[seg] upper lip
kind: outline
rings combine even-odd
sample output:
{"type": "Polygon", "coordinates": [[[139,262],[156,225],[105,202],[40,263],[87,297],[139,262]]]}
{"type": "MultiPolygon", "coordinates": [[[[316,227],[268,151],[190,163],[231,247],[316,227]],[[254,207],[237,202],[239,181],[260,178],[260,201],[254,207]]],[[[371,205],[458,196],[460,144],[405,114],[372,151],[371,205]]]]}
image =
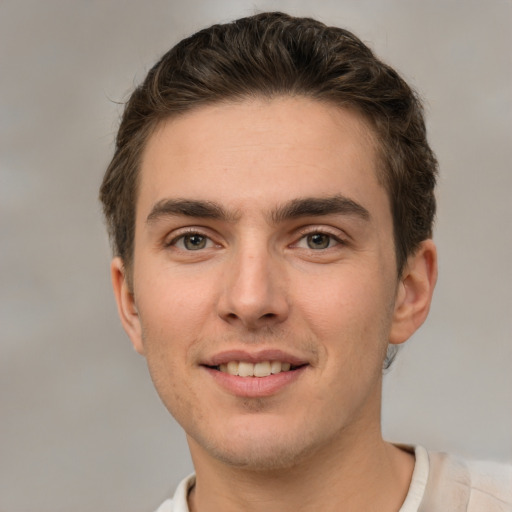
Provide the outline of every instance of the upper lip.
{"type": "Polygon", "coordinates": [[[309,363],[308,361],[278,349],[267,349],[254,352],[249,352],[245,350],[231,350],[223,351],[212,356],[203,361],[202,364],[206,366],[218,366],[233,361],[238,361],[249,362],[254,364],[267,361],[277,361],[289,363],[293,366],[301,366],[309,363]]]}

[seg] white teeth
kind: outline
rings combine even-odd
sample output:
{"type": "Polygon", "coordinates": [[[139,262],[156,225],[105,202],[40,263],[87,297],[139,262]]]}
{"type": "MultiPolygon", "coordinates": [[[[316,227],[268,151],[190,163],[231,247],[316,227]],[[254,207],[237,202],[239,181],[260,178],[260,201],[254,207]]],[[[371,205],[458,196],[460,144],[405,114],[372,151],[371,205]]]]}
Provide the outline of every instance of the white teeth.
{"type": "Polygon", "coordinates": [[[229,373],[231,375],[238,375],[238,369],[239,365],[237,361],[231,361],[227,363],[227,373],[229,373]]]}
{"type": "Polygon", "coordinates": [[[261,362],[254,365],[254,376],[257,377],[263,377],[271,375],[271,367],[270,362],[266,361],[267,362],[261,362]]]}
{"type": "Polygon", "coordinates": [[[254,364],[246,362],[240,362],[238,366],[238,375],[242,377],[245,377],[254,376],[254,364]]]}
{"type": "Polygon", "coordinates": [[[272,361],[271,364],[271,373],[274,374],[280,373],[282,369],[282,363],[279,361],[272,361]]]}
{"type": "Polygon", "coordinates": [[[265,377],[282,372],[289,371],[292,364],[278,361],[265,361],[254,364],[249,362],[239,361],[229,361],[231,362],[221,364],[218,368],[221,372],[236,376],[247,377],[265,377]]]}

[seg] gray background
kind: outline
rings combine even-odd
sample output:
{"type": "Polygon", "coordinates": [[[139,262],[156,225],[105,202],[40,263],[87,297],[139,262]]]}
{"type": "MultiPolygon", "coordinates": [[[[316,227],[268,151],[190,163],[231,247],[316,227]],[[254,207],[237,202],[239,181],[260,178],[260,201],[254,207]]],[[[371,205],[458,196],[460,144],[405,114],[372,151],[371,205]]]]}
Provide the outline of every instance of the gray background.
{"type": "Polygon", "coordinates": [[[406,346],[393,371],[385,378],[384,432],[390,440],[415,443],[472,457],[512,461],[512,324],[511,233],[512,151],[512,3],[507,0],[466,1],[376,0],[322,1],[315,8],[311,1],[244,1],[0,0],[0,291],[0,512],[152,511],[191,468],[183,434],[158,401],[141,358],[135,354],[117,319],[108,274],[109,250],[96,197],[102,174],[110,156],[121,102],[159,55],[181,38],[206,25],[273,8],[314,17],[353,30],[413,83],[426,99],[429,131],[442,168],[436,238],[440,253],[440,276],[430,320],[406,346]]]}

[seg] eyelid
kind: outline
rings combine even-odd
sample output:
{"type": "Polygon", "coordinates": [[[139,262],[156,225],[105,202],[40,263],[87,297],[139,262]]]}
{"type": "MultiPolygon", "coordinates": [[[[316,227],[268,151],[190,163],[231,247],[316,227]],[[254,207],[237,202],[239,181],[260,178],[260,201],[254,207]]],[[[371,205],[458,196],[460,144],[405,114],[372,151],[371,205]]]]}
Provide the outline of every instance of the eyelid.
{"type": "Polygon", "coordinates": [[[311,225],[302,227],[297,230],[297,241],[303,238],[306,236],[318,233],[330,236],[335,239],[339,242],[343,244],[348,243],[349,236],[343,231],[338,228],[333,227],[324,225],[311,225]]]}
{"type": "Polygon", "coordinates": [[[210,240],[214,245],[219,246],[220,244],[214,240],[214,238],[211,233],[211,231],[205,228],[197,226],[186,226],[188,227],[179,228],[164,237],[163,242],[164,247],[168,247],[175,246],[177,241],[188,235],[199,235],[204,237],[210,240]]]}

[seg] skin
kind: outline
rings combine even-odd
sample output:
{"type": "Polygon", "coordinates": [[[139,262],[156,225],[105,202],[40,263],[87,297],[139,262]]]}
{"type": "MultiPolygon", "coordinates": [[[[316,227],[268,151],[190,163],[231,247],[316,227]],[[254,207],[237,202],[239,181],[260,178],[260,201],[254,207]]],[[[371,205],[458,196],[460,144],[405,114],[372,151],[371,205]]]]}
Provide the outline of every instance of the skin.
{"type": "Polygon", "coordinates": [[[150,138],[143,155],[136,218],[132,290],[128,284],[120,258],[112,261],[112,279],[122,322],[137,351],[145,356],[151,375],[161,399],[186,432],[198,480],[189,498],[190,510],[309,510],[338,510],[341,502],[350,510],[398,511],[407,493],[414,462],[412,456],[383,441],[380,429],[382,366],[387,344],[404,342],[426,319],[436,278],[436,251],[429,239],[409,259],[402,276],[397,275],[389,197],[377,178],[375,146],[372,132],[358,114],[304,98],[284,98],[253,100],[204,107],[163,123],[150,138]],[[297,378],[268,397],[244,397],[223,388],[204,364],[223,351],[240,350],[250,353],[276,348],[307,363],[297,378]],[[345,201],[345,207],[312,212],[309,206],[290,216],[290,206],[307,198],[325,205],[325,199],[345,201]],[[214,212],[197,209],[197,203],[217,208],[214,212]]]}

